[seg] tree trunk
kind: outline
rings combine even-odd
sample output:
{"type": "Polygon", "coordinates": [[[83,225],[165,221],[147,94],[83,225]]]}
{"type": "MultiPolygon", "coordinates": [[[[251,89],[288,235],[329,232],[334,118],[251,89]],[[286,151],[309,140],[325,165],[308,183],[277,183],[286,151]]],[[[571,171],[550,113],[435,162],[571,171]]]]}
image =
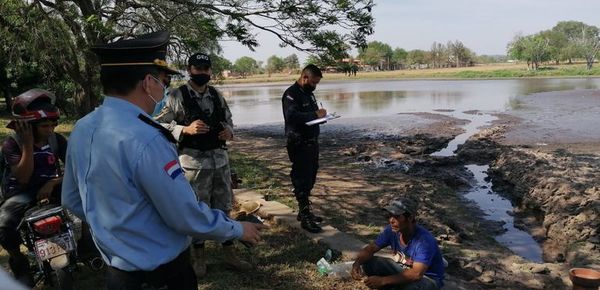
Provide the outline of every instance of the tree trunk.
{"type": "Polygon", "coordinates": [[[594,58],[593,56],[590,60],[590,58],[586,59],[586,64],[587,62],[586,66],[588,70],[591,70],[593,65],[594,59],[594,58]]]}
{"type": "Polygon", "coordinates": [[[77,94],[75,97],[75,114],[79,117],[84,117],[87,113],[91,112],[93,108],[97,105],[98,97],[93,88],[91,81],[87,81],[82,85],[83,93],[81,94],[77,94]]]}

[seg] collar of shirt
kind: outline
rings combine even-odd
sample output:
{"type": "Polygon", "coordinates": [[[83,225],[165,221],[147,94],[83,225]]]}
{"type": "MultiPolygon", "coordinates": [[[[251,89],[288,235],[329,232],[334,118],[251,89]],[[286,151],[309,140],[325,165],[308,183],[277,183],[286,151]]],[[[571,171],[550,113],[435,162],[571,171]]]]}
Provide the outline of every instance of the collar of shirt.
{"type": "Polygon", "coordinates": [[[115,97],[105,96],[104,103],[103,101],[103,106],[110,108],[115,108],[123,112],[123,113],[127,113],[136,116],[140,114],[140,113],[148,117],[151,117],[139,107],[136,105],[126,100],[119,98],[115,97]]]}
{"type": "Polygon", "coordinates": [[[193,87],[190,82],[191,82],[191,80],[186,83],[186,84],[189,90],[193,95],[192,94],[192,98],[201,98],[206,96],[209,92],[208,86],[207,84],[204,92],[199,92],[193,88],[193,87]]]}
{"type": "Polygon", "coordinates": [[[294,84],[301,93],[309,97],[309,98],[315,102],[316,102],[316,97],[315,99],[314,93],[309,93],[304,90],[300,84],[296,81],[295,84],[294,84]]]}

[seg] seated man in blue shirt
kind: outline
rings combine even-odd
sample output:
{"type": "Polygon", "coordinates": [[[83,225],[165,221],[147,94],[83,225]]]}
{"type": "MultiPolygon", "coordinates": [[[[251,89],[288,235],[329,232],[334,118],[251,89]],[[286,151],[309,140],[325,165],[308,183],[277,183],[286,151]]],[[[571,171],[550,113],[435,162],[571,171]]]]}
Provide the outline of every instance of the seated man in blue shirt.
{"type": "Polygon", "coordinates": [[[417,206],[415,202],[404,197],[393,201],[384,208],[388,215],[388,224],[380,234],[374,243],[369,244],[360,251],[353,265],[351,274],[354,279],[358,280],[362,279],[369,288],[378,289],[396,289],[411,290],[415,289],[436,290],[443,286],[444,272],[444,264],[441,252],[435,239],[429,231],[416,224],[416,218],[417,206]],[[390,245],[394,253],[394,259],[373,256],[376,252],[390,245]]]}

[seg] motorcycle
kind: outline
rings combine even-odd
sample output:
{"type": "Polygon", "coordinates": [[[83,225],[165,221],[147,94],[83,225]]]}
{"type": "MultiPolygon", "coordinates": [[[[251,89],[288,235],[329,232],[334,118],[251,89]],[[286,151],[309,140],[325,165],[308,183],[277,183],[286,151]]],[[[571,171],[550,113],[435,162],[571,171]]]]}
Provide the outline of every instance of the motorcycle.
{"type": "MultiPolygon", "coordinates": [[[[38,267],[32,267],[34,274],[34,280],[36,284],[43,280],[45,284],[53,285],[57,290],[69,290],[73,289],[73,284],[72,273],[76,270],[78,261],[77,242],[81,234],[81,221],[59,205],[51,204],[41,204],[29,210],[24,217],[19,228],[24,243],[29,251],[28,255],[38,267]]],[[[86,261],[93,270],[98,270],[102,268],[104,264],[102,260],[98,255],[86,261]]]]}

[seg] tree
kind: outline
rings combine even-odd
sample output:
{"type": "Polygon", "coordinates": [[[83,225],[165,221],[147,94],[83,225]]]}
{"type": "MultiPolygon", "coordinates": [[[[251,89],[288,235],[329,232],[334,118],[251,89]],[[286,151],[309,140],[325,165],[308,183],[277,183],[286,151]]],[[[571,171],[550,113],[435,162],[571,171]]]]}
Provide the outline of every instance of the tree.
{"type": "Polygon", "coordinates": [[[558,65],[561,61],[566,59],[564,54],[565,48],[569,45],[566,35],[557,31],[552,30],[540,31],[540,35],[544,38],[548,40],[548,58],[552,60],[558,65]]]}
{"type": "Polygon", "coordinates": [[[446,54],[446,48],[442,43],[434,42],[433,43],[431,47],[431,56],[432,64],[434,68],[438,68],[443,66],[448,58],[446,54]]]}
{"type": "Polygon", "coordinates": [[[321,66],[321,62],[320,58],[316,55],[309,55],[306,60],[304,66],[311,64],[315,65],[319,67],[321,66]]]}
{"type": "Polygon", "coordinates": [[[285,63],[283,59],[275,55],[273,55],[267,59],[266,70],[270,77],[271,73],[277,72],[281,72],[285,67],[285,63]]]}
{"type": "Polygon", "coordinates": [[[20,1],[6,0],[0,0],[0,37],[3,41],[0,45],[0,83],[6,103],[6,110],[11,111],[12,97],[34,87],[41,87],[54,92],[57,97],[57,104],[63,113],[68,115],[74,106],[68,106],[67,97],[82,93],[80,88],[75,87],[69,75],[63,74],[65,55],[69,51],[63,51],[60,37],[66,32],[64,25],[52,18],[45,18],[40,10],[32,9],[27,10],[27,6],[20,1]],[[50,36],[58,38],[57,42],[46,43],[39,41],[40,36],[50,36]],[[24,28],[29,26],[32,33],[26,34],[24,28]]]}
{"type": "Polygon", "coordinates": [[[515,59],[527,61],[528,69],[530,64],[532,69],[537,70],[541,62],[550,59],[549,46],[550,40],[539,32],[538,34],[526,36],[517,35],[508,46],[508,54],[515,59]]]}
{"type": "Polygon", "coordinates": [[[425,51],[417,49],[416,50],[412,50],[407,53],[407,61],[409,65],[414,66],[418,66],[426,63],[426,55],[425,51]]]}
{"type": "Polygon", "coordinates": [[[230,70],[233,66],[233,65],[230,61],[223,57],[214,54],[210,56],[211,58],[212,65],[211,67],[213,74],[217,76],[218,78],[222,78],[223,76],[223,71],[228,70],[230,70]]]}
{"type": "Polygon", "coordinates": [[[313,64],[317,66],[322,69],[326,67],[335,65],[336,61],[330,57],[322,55],[309,55],[306,60],[305,62],[305,66],[309,64],[313,64]]]}
{"type": "Polygon", "coordinates": [[[405,66],[407,59],[407,55],[408,55],[407,51],[401,48],[397,48],[393,50],[392,58],[392,62],[394,66],[394,69],[401,69],[405,66]]]}
{"type": "MultiPolygon", "coordinates": [[[[52,56],[55,62],[56,73],[68,75],[70,80],[84,93],[76,96],[80,115],[89,112],[99,102],[98,69],[96,56],[89,50],[90,46],[161,29],[169,29],[172,33],[171,59],[184,59],[194,51],[202,50],[215,53],[220,49],[218,40],[225,39],[235,40],[252,49],[258,46],[255,30],[274,34],[281,42],[281,46],[290,46],[302,51],[334,56],[344,51],[348,44],[358,47],[366,46],[366,36],[372,34],[374,22],[371,12],[374,0],[289,0],[276,2],[260,0],[172,0],[125,0],[107,1],[85,0],[71,1],[49,0],[1,0],[0,25],[22,43],[27,43],[41,55],[52,56]],[[18,9],[5,9],[5,6],[19,6],[18,9]],[[44,28],[51,33],[40,33],[44,28]]],[[[25,58],[33,49],[22,52],[25,58]]]]}
{"type": "Polygon", "coordinates": [[[296,54],[292,54],[284,58],[285,68],[291,70],[298,70],[299,68],[299,62],[298,58],[296,54]]]}
{"type": "Polygon", "coordinates": [[[550,52],[550,39],[543,34],[539,32],[538,34],[528,37],[526,43],[526,51],[530,57],[532,63],[535,67],[536,71],[539,67],[539,64],[544,61],[549,60],[551,55],[550,52]]]}
{"type": "MultiPolygon", "coordinates": [[[[600,48],[600,41],[599,30],[597,27],[588,25],[582,22],[576,21],[562,21],[557,23],[552,29],[552,32],[560,36],[563,40],[562,46],[559,47],[561,58],[566,59],[571,63],[573,58],[580,57],[584,57],[586,60],[587,69],[591,69],[600,48]]],[[[551,47],[556,47],[555,43],[551,42],[551,47]]]]}
{"type": "Polygon", "coordinates": [[[390,64],[393,53],[392,48],[387,44],[378,41],[374,41],[369,43],[365,49],[361,49],[358,56],[364,63],[369,65],[378,67],[380,69],[390,69],[390,64]]]}
{"type": "Polygon", "coordinates": [[[473,54],[470,49],[468,49],[460,40],[456,40],[453,42],[450,40],[446,46],[448,59],[448,62],[453,64],[457,67],[465,66],[469,65],[472,61],[473,54]]]}
{"type": "Polygon", "coordinates": [[[599,29],[594,26],[585,25],[581,30],[580,34],[575,38],[575,42],[580,50],[580,52],[586,60],[586,66],[588,70],[592,68],[594,62],[600,50],[600,36],[599,29]]]}
{"type": "Polygon", "coordinates": [[[528,63],[528,68],[529,66],[529,60],[525,55],[525,37],[520,33],[519,33],[514,36],[512,41],[507,45],[507,52],[508,56],[515,60],[517,60],[521,61],[526,60],[528,63]]]}
{"type": "Polygon", "coordinates": [[[256,73],[259,68],[258,64],[256,60],[250,57],[246,56],[245,56],[236,60],[234,65],[234,69],[245,77],[245,76],[250,75],[256,73]]]}

